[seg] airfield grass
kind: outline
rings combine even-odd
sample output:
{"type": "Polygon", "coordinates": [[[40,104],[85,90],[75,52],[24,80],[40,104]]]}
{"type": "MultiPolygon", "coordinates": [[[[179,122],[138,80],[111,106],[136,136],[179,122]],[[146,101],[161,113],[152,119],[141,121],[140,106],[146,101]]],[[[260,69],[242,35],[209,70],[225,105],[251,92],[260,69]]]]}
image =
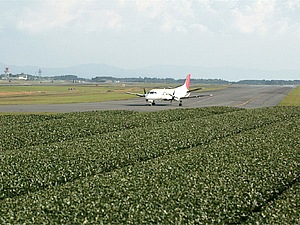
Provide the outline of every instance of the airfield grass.
{"type": "Polygon", "coordinates": [[[14,86],[16,85],[8,86],[0,86],[0,104],[4,105],[17,104],[51,104],[87,102],[91,102],[111,100],[122,99],[127,99],[131,96],[124,95],[125,88],[120,86],[112,85],[69,85],[67,84],[57,85],[34,85],[26,86],[28,85],[14,86]]]}
{"type": "Polygon", "coordinates": [[[300,106],[300,86],[299,86],[294,89],[281,101],[279,105],[282,106],[300,106]]]}
{"type": "MultiPolygon", "coordinates": [[[[27,83],[20,84],[2,85],[0,87],[0,105],[41,104],[62,104],[71,103],[94,102],[100,102],[114,100],[124,100],[136,97],[135,95],[126,94],[126,92],[143,93],[146,86],[148,91],[151,88],[175,86],[172,84],[139,84],[85,84],[86,85],[79,84],[65,83],[51,84],[39,84],[35,83],[30,85],[27,83]]],[[[204,91],[208,91],[225,88],[226,86],[205,85],[204,91]]],[[[198,86],[192,87],[197,88],[198,86]]]]}

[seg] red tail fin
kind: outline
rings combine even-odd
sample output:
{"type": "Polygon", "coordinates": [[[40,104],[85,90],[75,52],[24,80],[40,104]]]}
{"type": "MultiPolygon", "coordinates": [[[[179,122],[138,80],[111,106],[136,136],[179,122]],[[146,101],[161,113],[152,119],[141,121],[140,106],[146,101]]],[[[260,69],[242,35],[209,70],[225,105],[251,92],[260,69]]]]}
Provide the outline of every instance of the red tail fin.
{"type": "Polygon", "coordinates": [[[188,73],[185,83],[186,88],[189,89],[190,85],[190,79],[191,75],[189,74],[188,73]]]}

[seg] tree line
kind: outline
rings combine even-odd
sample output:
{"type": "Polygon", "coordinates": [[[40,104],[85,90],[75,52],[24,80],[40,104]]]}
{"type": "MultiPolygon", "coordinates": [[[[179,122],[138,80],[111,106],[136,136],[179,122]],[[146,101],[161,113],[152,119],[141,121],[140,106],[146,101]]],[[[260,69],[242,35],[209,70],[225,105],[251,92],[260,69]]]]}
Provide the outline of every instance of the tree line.
{"type": "MultiPolygon", "coordinates": [[[[52,80],[50,81],[60,80],[78,82],[86,82],[109,83],[163,83],[170,84],[174,83],[176,84],[180,84],[184,83],[185,79],[163,78],[139,77],[119,78],[111,76],[98,76],[90,79],[78,77],[77,75],[70,75],[48,76],[43,76],[43,77],[31,75],[27,75],[27,80],[52,80]]],[[[300,80],[248,80],[232,81],[228,81],[221,79],[202,79],[204,78],[196,79],[192,78],[190,83],[197,84],[208,84],[227,85],[231,84],[264,85],[300,85],[300,80]]],[[[0,79],[8,78],[1,74],[0,79]]],[[[19,75],[24,75],[23,73],[19,75]]],[[[18,75],[17,73],[14,77],[18,75]]],[[[12,77],[12,75],[9,76],[12,77]]]]}

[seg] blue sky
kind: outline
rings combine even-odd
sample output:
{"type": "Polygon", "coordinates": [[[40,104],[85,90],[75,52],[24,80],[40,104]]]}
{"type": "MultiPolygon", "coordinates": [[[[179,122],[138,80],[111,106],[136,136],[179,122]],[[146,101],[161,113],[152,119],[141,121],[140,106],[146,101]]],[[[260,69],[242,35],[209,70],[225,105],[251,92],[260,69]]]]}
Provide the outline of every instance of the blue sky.
{"type": "MultiPolygon", "coordinates": [[[[231,67],[270,70],[300,70],[300,0],[290,0],[283,1],[261,0],[230,0],[226,1],[190,0],[115,0],[65,0],[59,1],[49,0],[0,0],[0,62],[10,65],[29,65],[43,67],[60,67],[91,63],[100,63],[130,69],[153,65],[184,65],[206,67],[231,67]]],[[[300,77],[290,77],[290,79],[300,79],[300,77]]]]}

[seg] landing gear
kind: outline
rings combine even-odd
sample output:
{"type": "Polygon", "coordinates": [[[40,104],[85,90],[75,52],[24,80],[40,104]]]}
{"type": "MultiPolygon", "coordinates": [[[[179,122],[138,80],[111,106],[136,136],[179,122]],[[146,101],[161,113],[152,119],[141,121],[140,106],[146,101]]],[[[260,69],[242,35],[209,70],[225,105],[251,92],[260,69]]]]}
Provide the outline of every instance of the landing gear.
{"type": "Polygon", "coordinates": [[[182,101],[180,99],[179,106],[182,106],[182,101]]]}
{"type": "Polygon", "coordinates": [[[149,105],[150,106],[156,105],[154,104],[156,103],[152,100],[148,100],[146,101],[149,105]]]}

